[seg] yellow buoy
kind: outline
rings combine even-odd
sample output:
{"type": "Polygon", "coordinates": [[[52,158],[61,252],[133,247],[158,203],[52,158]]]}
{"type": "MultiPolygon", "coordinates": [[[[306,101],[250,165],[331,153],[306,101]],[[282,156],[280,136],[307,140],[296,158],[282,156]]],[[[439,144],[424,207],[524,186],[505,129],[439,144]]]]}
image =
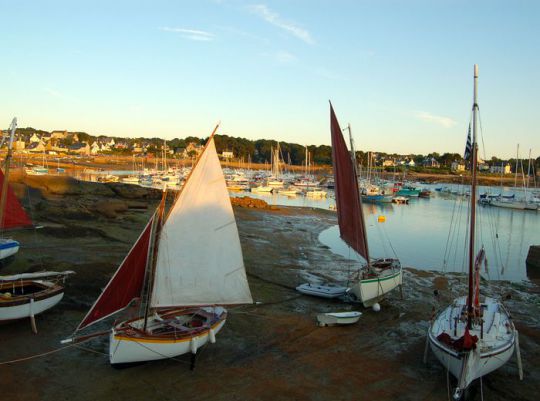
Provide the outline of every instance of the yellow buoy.
{"type": "Polygon", "coordinates": [[[381,223],[386,221],[386,217],[382,215],[381,215],[379,216],[378,217],[378,222],[381,223]]]}

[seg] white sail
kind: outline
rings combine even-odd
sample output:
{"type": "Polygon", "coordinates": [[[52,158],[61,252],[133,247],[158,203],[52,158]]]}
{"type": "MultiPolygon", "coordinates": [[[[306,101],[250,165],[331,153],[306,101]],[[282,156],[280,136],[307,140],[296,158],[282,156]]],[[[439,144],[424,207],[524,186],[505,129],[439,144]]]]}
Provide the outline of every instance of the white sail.
{"type": "Polygon", "coordinates": [[[213,138],[211,138],[169,215],[163,227],[160,235],[151,302],[151,307],[164,307],[196,305],[239,304],[252,302],[245,271],[238,232],[224,177],[217,154],[213,138]]]}

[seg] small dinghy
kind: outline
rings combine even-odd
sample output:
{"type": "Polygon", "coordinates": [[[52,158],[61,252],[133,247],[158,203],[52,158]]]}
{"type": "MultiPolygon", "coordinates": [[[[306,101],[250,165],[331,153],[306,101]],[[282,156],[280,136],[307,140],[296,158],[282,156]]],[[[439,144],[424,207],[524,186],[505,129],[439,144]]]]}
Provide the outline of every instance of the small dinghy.
{"type": "Polygon", "coordinates": [[[320,284],[316,284],[307,283],[297,286],[296,290],[304,294],[326,298],[337,298],[345,295],[348,289],[347,287],[339,286],[330,283],[320,284]]]}
{"type": "Polygon", "coordinates": [[[352,311],[350,312],[344,312],[324,313],[318,314],[317,317],[318,325],[322,327],[332,325],[344,325],[353,324],[357,322],[362,314],[362,312],[352,311]]]}

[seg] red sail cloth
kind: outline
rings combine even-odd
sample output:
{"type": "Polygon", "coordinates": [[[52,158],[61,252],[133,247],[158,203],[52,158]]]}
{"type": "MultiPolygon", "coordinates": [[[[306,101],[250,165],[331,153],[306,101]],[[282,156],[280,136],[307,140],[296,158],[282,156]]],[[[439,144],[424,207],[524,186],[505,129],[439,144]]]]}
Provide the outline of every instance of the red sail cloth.
{"type": "Polygon", "coordinates": [[[77,331],[95,322],[111,315],[124,308],[134,299],[140,297],[143,287],[153,223],[155,217],[152,217],[136,242],[102,293],[98,298],[89,312],[77,328],[77,331]]]}
{"type": "MultiPolygon", "coordinates": [[[[26,212],[25,212],[10,186],[8,184],[6,205],[4,215],[3,222],[0,222],[0,229],[11,229],[15,228],[28,227],[32,226],[32,223],[26,212]]],[[[2,187],[4,180],[4,174],[0,169],[0,191],[2,187]]]]}
{"type": "Polygon", "coordinates": [[[367,238],[362,210],[357,178],[354,166],[332,106],[330,104],[330,124],[332,144],[332,156],[335,185],[335,192],[336,204],[340,234],[341,238],[352,248],[367,260],[368,256],[367,238]]]}

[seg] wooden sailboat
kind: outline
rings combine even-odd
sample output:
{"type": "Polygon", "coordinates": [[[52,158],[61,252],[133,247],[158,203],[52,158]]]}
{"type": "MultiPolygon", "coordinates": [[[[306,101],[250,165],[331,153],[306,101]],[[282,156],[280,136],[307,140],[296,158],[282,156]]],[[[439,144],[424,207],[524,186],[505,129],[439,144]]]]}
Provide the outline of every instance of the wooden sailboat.
{"type": "Polygon", "coordinates": [[[4,172],[0,171],[0,185],[1,189],[0,208],[0,261],[16,254],[19,250],[20,245],[19,242],[11,238],[5,238],[3,234],[5,230],[9,230],[32,226],[32,222],[22,207],[8,183],[13,142],[17,124],[16,118],[14,118],[9,129],[9,134],[7,152],[4,164],[4,172]]]}
{"type": "Polygon", "coordinates": [[[349,294],[361,302],[367,307],[372,306],[381,300],[385,294],[402,284],[402,268],[399,259],[388,258],[371,260],[368,247],[367,232],[365,225],[358,183],[354,150],[352,149],[352,157],[348,150],[339,124],[331,104],[330,107],[330,123],[332,143],[332,156],[335,187],[336,207],[341,238],[355,251],[365,259],[367,264],[357,271],[349,294]]]}
{"type": "Polygon", "coordinates": [[[476,179],[477,171],[477,143],[476,138],[478,105],[477,94],[478,66],[474,65],[474,87],[472,153],[472,177],[470,202],[470,218],[468,260],[469,264],[467,296],[460,297],[435,317],[430,326],[428,333],[428,338],[431,349],[443,366],[447,368],[451,374],[457,378],[457,385],[453,394],[454,399],[460,399],[464,392],[471,382],[497,369],[506,363],[513,354],[518,338],[518,333],[514,326],[509,314],[502,303],[492,298],[487,297],[481,302],[480,297],[480,268],[485,259],[484,250],[480,249],[478,254],[475,258],[476,179]]]}
{"type": "MultiPolygon", "coordinates": [[[[68,271],[66,272],[50,272],[28,273],[6,276],[0,276],[0,321],[7,321],[26,318],[31,318],[33,332],[37,332],[34,316],[49,309],[58,303],[63,298],[64,288],[61,282],[65,277],[74,272],[68,271]]],[[[10,164],[13,140],[17,124],[15,117],[10,125],[10,136],[3,174],[0,170],[0,184],[2,188],[0,207],[0,225],[2,230],[33,226],[31,221],[21,206],[8,184],[10,164]]],[[[8,238],[0,238],[0,260],[17,253],[20,245],[18,241],[8,238]]]]}
{"type": "Polygon", "coordinates": [[[65,342],[76,340],[81,330],[122,310],[135,302],[140,305],[139,312],[135,317],[115,323],[110,332],[109,360],[112,365],[170,358],[190,352],[195,355],[198,348],[209,342],[215,342],[217,334],[226,322],[227,312],[223,305],[243,304],[252,302],[249,286],[247,281],[236,223],[214,142],[217,126],[167,215],[164,214],[165,197],[135,244],[89,312],[76,329],[75,336],[65,342]]]}

